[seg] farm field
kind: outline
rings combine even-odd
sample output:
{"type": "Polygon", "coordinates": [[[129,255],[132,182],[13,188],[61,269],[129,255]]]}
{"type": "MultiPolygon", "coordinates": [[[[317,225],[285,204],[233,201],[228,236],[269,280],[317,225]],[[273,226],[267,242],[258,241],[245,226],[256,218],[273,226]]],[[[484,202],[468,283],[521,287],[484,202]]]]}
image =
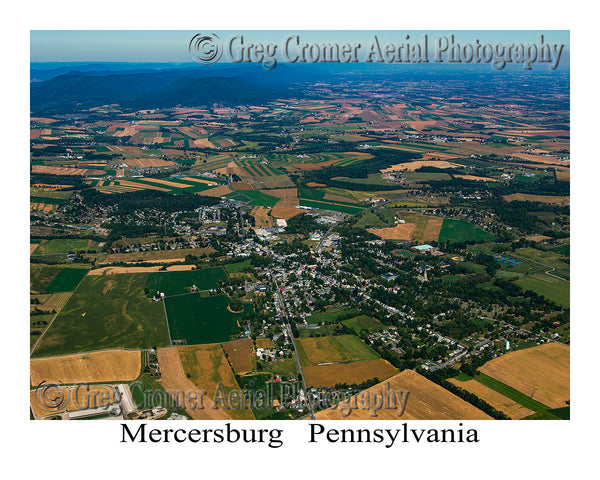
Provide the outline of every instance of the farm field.
{"type": "Polygon", "coordinates": [[[185,374],[188,373],[192,376],[191,369],[196,365],[196,361],[186,361],[187,372],[183,366],[179,351],[182,347],[170,347],[157,349],[157,358],[161,368],[161,386],[168,392],[181,392],[180,396],[172,394],[171,398],[195,420],[230,420],[231,418],[225,411],[219,408],[212,408],[214,404],[209,396],[202,397],[202,404],[200,404],[200,394],[198,386],[193,383],[185,374]]]}
{"type": "Polygon", "coordinates": [[[181,364],[186,375],[195,386],[200,390],[206,391],[206,395],[215,401],[216,405],[234,419],[254,419],[254,415],[249,408],[227,409],[225,404],[218,400],[232,390],[239,390],[239,386],[220,344],[198,346],[183,346],[178,348],[181,364]],[[221,390],[216,393],[219,385],[221,390]]]}
{"type": "Polygon", "coordinates": [[[558,408],[566,406],[566,402],[570,400],[570,347],[556,343],[549,343],[508,353],[488,362],[478,369],[483,373],[519,391],[537,401],[552,408],[558,408]]]}
{"type": "Polygon", "coordinates": [[[35,252],[35,256],[39,255],[58,254],[64,254],[72,252],[87,251],[98,251],[97,242],[86,239],[54,239],[50,240],[42,240],[35,252]]]}
{"type": "Polygon", "coordinates": [[[370,360],[375,360],[379,358],[379,355],[358,338],[353,335],[343,335],[337,336],[297,339],[296,344],[299,359],[302,366],[309,366],[327,363],[346,363],[355,361],[370,360]]]}
{"type": "MultiPolygon", "coordinates": [[[[170,332],[172,340],[185,340],[187,345],[203,344],[229,341],[231,336],[238,330],[238,320],[244,313],[232,313],[228,308],[230,301],[229,297],[224,294],[216,296],[203,297],[198,293],[169,297],[164,300],[168,319],[170,332]]],[[[245,304],[245,309],[252,309],[251,305],[245,304]]]]}
{"type": "Polygon", "coordinates": [[[62,392],[64,396],[59,405],[55,408],[50,408],[41,401],[35,390],[30,390],[30,405],[33,412],[38,418],[42,418],[59,413],[70,412],[75,410],[79,410],[88,406],[100,407],[110,404],[116,397],[112,387],[108,385],[86,385],[85,388],[74,387],[66,387],[62,392]]]}
{"type": "Polygon", "coordinates": [[[303,372],[307,387],[333,387],[337,384],[346,384],[348,385],[359,384],[377,377],[381,381],[382,381],[398,373],[397,369],[384,359],[379,359],[375,360],[361,361],[339,364],[320,365],[303,367],[303,372]]]}
{"type": "Polygon", "coordinates": [[[310,324],[325,324],[338,323],[340,318],[347,315],[351,315],[355,316],[360,314],[357,310],[350,310],[346,308],[333,307],[327,309],[323,312],[312,313],[311,315],[306,317],[306,321],[310,324]]]}
{"type": "Polygon", "coordinates": [[[46,293],[69,292],[75,290],[78,285],[88,272],[87,268],[67,268],[62,269],[56,276],[45,290],[46,293]]]}
{"type": "Polygon", "coordinates": [[[238,374],[249,372],[253,370],[254,366],[252,351],[253,351],[253,341],[249,339],[235,341],[222,344],[223,349],[228,356],[228,360],[235,373],[238,374]]]}
{"type": "Polygon", "coordinates": [[[198,290],[207,290],[217,288],[218,282],[227,280],[227,275],[221,266],[197,270],[174,272],[159,272],[149,274],[148,281],[146,286],[151,293],[159,291],[168,297],[174,295],[189,293],[192,286],[195,284],[198,290]]]}
{"type": "Polygon", "coordinates": [[[503,196],[504,200],[509,202],[514,201],[526,201],[544,203],[552,205],[570,205],[570,197],[562,196],[536,195],[520,193],[513,193],[515,194],[507,195],[503,196]]]}
{"type": "Polygon", "coordinates": [[[30,360],[30,385],[35,386],[44,381],[49,382],[69,384],[82,383],[115,382],[131,381],[138,377],[141,367],[141,351],[133,350],[114,349],[110,350],[46,358],[34,358],[30,360]]]}
{"type": "Polygon", "coordinates": [[[191,248],[187,249],[153,250],[142,252],[116,253],[111,253],[99,259],[98,264],[103,264],[119,262],[150,262],[155,261],[181,259],[188,255],[194,255],[200,257],[214,252],[215,250],[211,248],[202,248],[196,249],[191,248]]]}
{"type": "Polygon", "coordinates": [[[46,356],[109,348],[147,348],[168,345],[169,341],[163,306],[144,296],[143,292],[148,276],[147,274],[121,274],[108,276],[85,276],[77,289],[41,340],[32,356],[46,356]]]}
{"type": "MultiPolygon", "coordinates": [[[[384,395],[389,391],[393,390],[397,392],[409,392],[404,413],[400,408],[382,409],[377,412],[377,416],[373,417],[368,409],[354,409],[348,414],[342,410],[343,405],[317,412],[314,417],[318,420],[423,420],[483,420],[492,419],[488,415],[440,386],[411,370],[405,370],[400,373],[366,390],[371,395],[378,393],[384,395]]],[[[351,405],[356,404],[360,405],[360,397],[348,400],[351,405]]]]}
{"type": "Polygon", "coordinates": [[[474,226],[465,220],[459,219],[453,219],[445,218],[441,227],[438,240],[440,242],[460,242],[470,240],[494,240],[496,237],[492,234],[474,226]]]}
{"type": "Polygon", "coordinates": [[[512,419],[521,419],[534,413],[534,411],[525,407],[513,400],[474,379],[463,381],[458,380],[455,378],[450,378],[448,381],[461,388],[476,395],[480,398],[485,401],[497,410],[503,412],[512,419]]]}
{"type": "Polygon", "coordinates": [[[58,274],[64,267],[56,265],[45,265],[32,263],[30,266],[30,288],[31,292],[40,293],[44,292],[58,274]]]}

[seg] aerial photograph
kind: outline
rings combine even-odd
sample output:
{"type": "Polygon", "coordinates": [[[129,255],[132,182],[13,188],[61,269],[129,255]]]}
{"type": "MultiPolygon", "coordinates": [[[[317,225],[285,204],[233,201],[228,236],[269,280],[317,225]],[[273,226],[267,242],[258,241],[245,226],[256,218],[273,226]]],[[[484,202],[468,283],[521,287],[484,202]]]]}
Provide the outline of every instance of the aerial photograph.
{"type": "Polygon", "coordinates": [[[315,420],[570,420],[570,31],[530,31],[213,31],[30,30],[29,391],[31,420],[315,420]]]}

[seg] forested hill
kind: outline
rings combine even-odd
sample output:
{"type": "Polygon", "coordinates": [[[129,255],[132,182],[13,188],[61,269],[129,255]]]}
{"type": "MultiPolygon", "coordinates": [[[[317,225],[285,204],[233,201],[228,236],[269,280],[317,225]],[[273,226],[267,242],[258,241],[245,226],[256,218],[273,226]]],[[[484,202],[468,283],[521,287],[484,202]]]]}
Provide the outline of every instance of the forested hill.
{"type": "Polygon", "coordinates": [[[273,99],[289,97],[294,93],[285,82],[275,85],[259,75],[246,76],[243,71],[224,70],[208,75],[194,69],[177,69],[157,72],[104,74],[94,73],[72,72],[57,76],[46,81],[31,83],[31,109],[33,114],[72,113],[97,106],[116,103],[125,108],[139,109],[166,108],[178,105],[190,106],[220,104],[226,105],[257,104],[266,102],[273,99]]]}

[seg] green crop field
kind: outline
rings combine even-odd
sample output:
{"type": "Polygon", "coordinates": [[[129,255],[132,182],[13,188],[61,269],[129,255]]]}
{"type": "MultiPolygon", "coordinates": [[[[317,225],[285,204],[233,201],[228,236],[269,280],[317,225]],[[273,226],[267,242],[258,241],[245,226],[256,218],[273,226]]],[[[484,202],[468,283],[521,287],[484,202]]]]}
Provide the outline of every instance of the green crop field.
{"type": "Polygon", "coordinates": [[[361,212],[366,207],[358,206],[351,206],[343,204],[337,203],[330,203],[326,201],[319,201],[300,199],[299,204],[302,206],[306,206],[319,209],[342,212],[342,213],[355,214],[361,212]]]}
{"type": "Polygon", "coordinates": [[[167,296],[189,293],[192,286],[195,285],[200,290],[207,290],[216,288],[219,281],[227,281],[227,275],[222,267],[214,267],[205,269],[186,271],[158,272],[149,274],[148,281],[146,286],[152,295],[157,291],[163,293],[167,296]]]}
{"type": "Polygon", "coordinates": [[[236,199],[244,200],[249,201],[249,205],[256,206],[274,206],[280,199],[277,197],[265,194],[257,190],[245,190],[241,191],[237,191],[232,194],[225,195],[229,198],[236,197],[236,199]]]}
{"type": "Polygon", "coordinates": [[[460,242],[468,240],[492,240],[496,238],[494,235],[474,226],[465,220],[459,219],[451,219],[445,218],[441,228],[438,241],[443,242],[447,241],[452,242],[460,242]]]}
{"type": "Polygon", "coordinates": [[[91,250],[98,251],[97,242],[87,239],[53,239],[51,240],[43,240],[33,256],[49,254],[64,254],[72,252],[85,251],[91,250]]]}
{"type": "MultiPolygon", "coordinates": [[[[203,344],[230,341],[230,336],[238,330],[237,321],[244,313],[231,313],[227,308],[231,302],[227,295],[221,295],[209,297],[202,297],[198,294],[190,294],[165,299],[165,303],[171,336],[172,340],[185,340],[188,345],[203,344]]],[[[245,304],[245,312],[252,308],[250,304],[245,304]]]]}
{"type": "Polygon", "coordinates": [[[163,305],[144,296],[143,291],[148,279],[148,274],[115,274],[108,276],[86,276],[53,323],[34,352],[34,356],[43,356],[73,353],[84,351],[121,347],[138,349],[165,346],[170,345],[163,305]]]}
{"type": "Polygon", "coordinates": [[[230,264],[223,265],[223,267],[227,273],[237,273],[242,271],[247,268],[252,266],[250,261],[249,259],[242,262],[241,262],[230,264]]]}
{"type": "Polygon", "coordinates": [[[381,330],[387,328],[381,322],[374,318],[366,315],[361,315],[341,322],[343,325],[353,330],[355,334],[359,334],[361,330],[376,331],[381,330]]]}
{"type": "Polygon", "coordinates": [[[352,310],[341,308],[331,308],[324,312],[312,313],[312,315],[306,317],[307,323],[312,324],[319,324],[323,323],[326,324],[337,323],[341,321],[340,318],[351,318],[351,316],[356,316],[361,314],[358,310],[352,310]]]}
{"type": "Polygon", "coordinates": [[[88,271],[86,268],[63,268],[52,281],[45,291],[47,293],[69,292],[75,290],[88,271]]]}
{"type": "Polygon", "coordinates": [[[375,351],[369,347],[357,337],[353,335],[342,335],[340,336],[320,337],[297,339],[296,344],[300,363],[305,366],[322,364],[323,363],[346,363],[355,361],[370,360],[374,360],[380,358],[375,351]]]}

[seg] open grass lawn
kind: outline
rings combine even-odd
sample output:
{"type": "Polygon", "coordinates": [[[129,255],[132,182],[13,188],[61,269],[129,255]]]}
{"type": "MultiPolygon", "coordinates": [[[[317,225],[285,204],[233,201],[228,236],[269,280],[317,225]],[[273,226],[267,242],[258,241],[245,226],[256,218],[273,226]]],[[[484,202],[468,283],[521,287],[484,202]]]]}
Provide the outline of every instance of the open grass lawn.
{"type": "Polygon", "coordinates": [[[487,232],[480,228],[474,226],[465,220],[459,219],[453,219],[445,218],[442,225],[439,236],[439,242],[443,242],[447,241],[452,242],[460,242],[468,240],[492,240],[496,238],[493,234],[487,232]]]}
{"type": "MultiPolygon", "coordinates": [[[[237,321],[244,313],[233,313],[227,309],[231,301],[227,295],[203,297],[198,293],[176,296],[165,299],[165,303],[171,336],[172,340],[185,340],[187,345],[205,344],[229,341],[232,334],[238,330],[237,321]]],[[[245,304],[245,311],[249,311],[253,307],[249,304],[245,304]]]]}
{"type": "Polygon", "coordinates": [[[185,271],[162,272],[150,273],[148,277],[148,281],[146,286],[151,294],[157,291],[163,293],[167,296],[178,295],[188,293],[194,284],[200,290],[207,290],[216,288],[219,281],[227,281],[227,275],[222,267],[213,267],[204,269],[185,271]]]}
{"type": "Polygon", "coordinates": [[[297,339],[296,345],[300,362],[302,366],[316,365],[327,363],[346,363],[355,361],[370,360],[374,360],[379,358],[378,354],[357,337],[353,335],[343,335],[337,336],[297,339]]]}
{"type": "Polygon", "coordinates": [[[357,335],[361,330],[376,331],[385,329],[385,325],[378,320],[372,317],[365,315],[361,315],[341,322],[343,325],[354,331],[357,335]]]}
{"type": "Polygon", "coordinates": [[[515,283],[525,290],[531,290],[562,306],[569,307],[570,305],[570,282],[554,278],[542,273],[537,273],[535,274],[528,275],[521,279],[517,280],[515,283]]]}
{"type": "Polygon", "coordinates": [[[166,321],[162,304],[145,297],[143,292],[148,276],[147,274],[116,274],[108,276],[86,276],[44,336],[34,353],[34,356],[45,356],[119,347],[140,349],[170,345],[166,321]]]}
{"type": "Polygon", "coordinates": [[[230,264],[223,265],[223,267],[227,273],[237,273],[241,272],[245,269],[252,266],[250,261],[249,259],[242,262],[241,262],[230,264]]]}

